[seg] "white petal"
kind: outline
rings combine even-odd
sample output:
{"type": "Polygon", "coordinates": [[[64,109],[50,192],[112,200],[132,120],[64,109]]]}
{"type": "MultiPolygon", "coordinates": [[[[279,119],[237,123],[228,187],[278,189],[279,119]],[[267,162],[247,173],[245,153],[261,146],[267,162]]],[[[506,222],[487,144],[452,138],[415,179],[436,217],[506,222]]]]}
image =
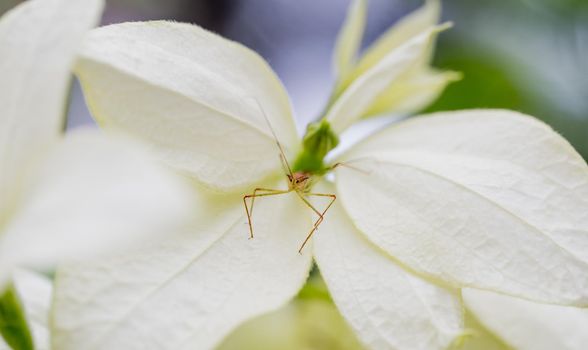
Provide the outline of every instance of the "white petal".
{"type": "Polygon", "coordinates": [[[410,74],[406,79],[401,79],[385,90],[374,102],[365,114],[368,115],[379,115],[387,113],[399,113],[408,114],[416,112],[427,106],[439,97],[448,84],[454,81],[461,79],[461,74],[451,71],[441,72],[429,68],[425,68],[414,74],[410,74]]]}
{"type": "Polygon", "coordinates": [[[459,286],[469,286],[497,291],[545,302],[584,305],[588,303],[588,168],[583,160],[564,139],[541,122],[514,112],[494,110],[474,110],[470,111],[442,113],[433,116],[417,118],[386,129],[362,142],[344,156],[344,160],[358,159],[352,164],[363,172],[344,167],[337,169],[337,187],[343,204],[356,225],[376,244],[413,269],[432,275],[459,286]]]}
{"type": "Polygon", "coordinates": [[[20,270],[14,273],[14,283],[16,291],[22,303],[33,338],[36,350],[50,350],[49,320],[49,311],[51,306],[52,292],[52,288],[51,281],[46,277],[42,275],[24,270],[20,270]]]}
{"type": "Polygon", "coordinates": [[[367,0],[353,0],[349,7],[345,21],[338,35],[333,59],[336,72],[341,80],[345,80],[345,77],[351,72],[354,67],[357,54],[360,47],[365,27],[367,7],[367,0]]]}
{"type": "Polygon", "coordinates": [[[588,309],[535,303],[486,291],[471,289],[464,289],[462,294],[467,307],[471,310],[484,325],[514,348],[522,350],[550,350],[554,349],[569,350],[585,350],[588,343],[588,309]]]}
{"type": "Polygon", "coordinates": [[[18,265],[40,268],[46,268],[57,261],[80,258],[121,248],[138,240],[153,238],[183,223],[191,214],[192,197],[190,193],[191,188],[176,175],[164,168],[143,151],[144,149],[124,138],[104,135],[94,130],[81,130],[69,134],[45,159],[38,172],[23,180],[27,189],[23,194],[19,208],[6,228],[0,241],[0,276],[9,273],[6,269],[18,265]]]}
{"type": "Polygon", "coordinates": [[[455,337],[462,333],[463,322],[462,307],[459,299],[455,294],[422,279],[403,269],[361,235],[341,207],[340,203],[335,203],[327,215],[315,237],[315,256],[321,272],[336,304],[364,344],[371,349],[421,349],[425,350],[445,349],[455,337]]]}
{"type": "MultiPolygon", "coordinates": [[[[401,46],[405,43],[439,22],[441,15],[441,4],[439,0],[426,0],[423,6],[405,17],[378,38],[376,42],[370,46],[362,57],[354,74],[357,77],[364,73],[380,61],[391,52],[401,46]]],[[[428,63],[430,57],[423,59],[428,63]]]]}
{"type": "Polygon", "coordinates": [[[295,156],[299,143],[287,95],[279,80],[263,59],[249,49],[193,25],[170,22],[121,23],[92,31],[85,45],[76,72],[81,81],[87,101],[94,116],[103,126],[122,129],[148,141],[170,165],[187,172],[205,184],[220,190],[240,188],[267,177],[270,172],[280,168],[279,155],[274,138],[263,116],[265,112],[279,140],[286,148],[289,156],[295,156]]]}
{"type": "MultiPolygon", "coordinates": [[[[53,324],[53,346],[59,350],[138,349],[211,349],[234,328],[247,319],[282,306],[295,295],[306,280],[311,262],[310,246],[301,255],[296,251],[311,225],[308,210],[294,194],[260,198],[255,202],[254,221],[255,239],[248,240],[249,233],[243,206],[235,207],[208,215],[209,222],[218,217],[216,222],[189,232],[180,238],[172,238],[157,249],[90,266],[70,266],[58,272],[53,324]]],[[[209,204],[204,202],[201,209],[206,210],[209,204]]]]}
{"type": "Polygon", "coordinates": [[[427,55],[430,46],[439,32],[446,29],[448,25],[443,25],[429,28],[420,34],[389,53],[375,65],[357,79],[346,89],[329,110],[325,117],[330,123],[335,133],[340,133],[366,113],[379,96],[389,88],[394,82],[399,80],[421,64],[423,55],[427,55]]]}
{"type": "MultiPolygon", "coordinates": [[[[423,6],[400,20],[383,34],[369,47],[356,65],[351,73],[346,75],[346,79],[340,81],[336,90],[338,95],[360,76],[373,67],[391,52],[439,22],[441,9],[440,1],[436,0],[427,0],[423,6]]],[[[428,50],[428,54],[422,57],[422,63],[429,63],[432,50],[428,50]]]]}
{"type": "Polygon", "coordinates": [[[14,204],[15,198],[22,187],[18,180],[27,167],[41,156],[45,151],[59,136],[63,127],[66,98],[71,74],[70,70],[79,45],[85,32],[98,22],[103,6],[103,0],[29,0],[4,15],[0,20],[0,105],[2,109],[0,117],[0,226],[8,214],[6,213],[14,204]]]}

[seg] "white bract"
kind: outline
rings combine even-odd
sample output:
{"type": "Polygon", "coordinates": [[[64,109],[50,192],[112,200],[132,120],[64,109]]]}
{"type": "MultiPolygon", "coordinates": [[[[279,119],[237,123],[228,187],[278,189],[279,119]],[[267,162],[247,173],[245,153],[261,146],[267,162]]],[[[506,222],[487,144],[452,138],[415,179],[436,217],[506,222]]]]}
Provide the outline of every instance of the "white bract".
{"type": "MultiPolygon", "coordinates": [[[[423,116],[385,129],[356,145],[336,161],[344,164],[335,168],[321,163],[343,129],[374,111],[403,111],[422,107],[441,91],[454,74],[436,72],[428,66],[434,37],[444,26],[437,26],[439,2],[431,1],[388,32],[355,63],[366,3],[355,1],[336,51],[339,82],[325,120],[311,126],[302,143],[297,136],[286,92],[267,64],[251,50],[192,25],[167,22],[127,23],[100,28],[89,34],[76,69],[92,113],[103,127],[125,131],[151,144],[163,161],[200,182],[198,225],[152,249],[96,264],[73,266],[58,271],[53,320],[53,347],[61,349],[210,349],[241,322],[287,303],[303,285],[314,258],[338,308],[365,345],[374,349],[444,349],[463,332],[463,311],[458,288],[473,287],[551,303],[588,306],[588,199],[588,166],[566,141],[541,122],[514,112],[495,110],[476,110],[423,116]],[[308,175],[315,184],[311,191],[338,195],[316,234],[300,255],[297,251],[317,216],[295,193],[257,198],[253,217],[254,239],[248,240],[247,218],[243,208],[243,197],[257,187],[284,188],[286,175],[280,164],[279,152],[268,124],[272,126],[296,174],[308,175]],[[325,181],[322,174],[334,172],[335,184],[325,181]],[[404,96],[396,102],[389,96],[404,96]]],[[[325,202],[312,202],[322,210],[325,202]]]]}
{"type": "Polygon", "coordinates": [[[355,0],[337,40],[334,58],[338,79],[332,99],[333,103],[328,110],[325,117],[331,124],[334,131],[338,134],[358,119],[363,117],[386,113],[409,113],[416,112],[434,101],[450,82],[460,79],[460,73],[448,71],[438,71],[430,66],[436,34],[452,25],[448,23],[436,25],[440,18],[440,2],[436,0],[427,0],[424,6],[399,21],[366,50],[360,59],[356,58],[365,26],[367,0],[355,0]]]}
{"type": "Polygon", "coordinates": [[[103,0],[31,0],[6,13],[0,20],[0,156],[0,289],[3,289],[14,267],[21,266],[50,269],[55,262],[89,256],[98,251],[106,251],[129,243],[132,237],[146,238],[150,232],[159,233],[185,219],[191,198],[185,195],[186,187],[177,177],[153,161],[140,145],[120,136],[108,135],[89,130],[77,130],[63,137],[65,104],[71,78],[71,68],[83,37],[99,20],[103,5],[103,0]]]}
{"type": "Polygon", "coordinates": [[[570,350],[584,350],[588,341],[588,309],[574,307],[542,304],[485,291],[466,288],[462,293],[465,305],[474,313],[481,323],[514,349],[527,350],[549,350],[553,349],[570,350]]]}

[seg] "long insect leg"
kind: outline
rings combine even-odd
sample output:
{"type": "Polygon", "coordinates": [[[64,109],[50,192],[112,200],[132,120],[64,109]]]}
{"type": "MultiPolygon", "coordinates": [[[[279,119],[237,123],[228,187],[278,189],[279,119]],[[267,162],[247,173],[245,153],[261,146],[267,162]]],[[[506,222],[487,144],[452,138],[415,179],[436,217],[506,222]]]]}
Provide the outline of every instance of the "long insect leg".
{"type": "Polygon", "coordinates": [[[290,190],[280,190],[260,188],[255,188],[252,194],[243,196],[243,201],[247,216],[250,233],[250,238],[253,238],[253,231],[251,218],[253,213],[253,207],[255,198],[260,197],[275,195],[284,194],[290,192],[290,190]],[[247,204],[247,199],[251,197],[251,205],[250,208],[247,204]],[[266,193],[257,194],[257,192],[262,192],[262,191],[266,193]]]}
{"type": "Polygon", "coordinates": [[[315,226],[317,226],[323,221],[324,217],[324,216],[328,210],[332,205],[336,199],[336,195],[334,194],[314,193],[308,193],[307,196],[314,196],[327,197],[331,198],[331,200],[327,206],[323,211],[321,214],[320,219],[315,222],[315,226]]]}
{"type": "Polygon", "coordinates": [[[303,249],[318,227],[322,222],[326,213],[335,201],[336,199],[336,194],[312,193],[307,193],[306,196],[314,196],[327,197],[331,198],[331,200],[324,210],[320,212],[307,200],[300,194],[299,195],[303,200],[313,211],[319,215],[319,217],[315,223],[314,223],[313,227],[305,239],[298,251],[300,254],[303,249]]]}
{"type": "Polygon", "coordinates": [[[249,197],[251,198],[250,213],[251,217],[253,214],[254,202],[256,197],[261,197],[262,195],[263,194],[256,194],[259,192],[263,192],[267,193],[263,195],[271,194],[279,194],[286,193],[289,191],[284,192],[283,190],[270,189],[262,188],[257,188],[253,190],[253,195],[249,197]]]}
{"type": "Polygon", "coordinates": [[[341,166],[360,172],[364,174],[368,175],[372,172],[364,170],[352,165],[350,165],[350,162],[338,162],[334,164],[327,170],[333,170],[340,166],[341,166]]]}
{"type": "Polygon", "coordinates": [[[303,197],[306,195],[311,195],[307,193],[304,194],[304,195],[297,191],[297,194],[305,204],[315,212],[319,217],[319,220],[322,216],[321,212],[314,207],[306,198],[303,197]]]}

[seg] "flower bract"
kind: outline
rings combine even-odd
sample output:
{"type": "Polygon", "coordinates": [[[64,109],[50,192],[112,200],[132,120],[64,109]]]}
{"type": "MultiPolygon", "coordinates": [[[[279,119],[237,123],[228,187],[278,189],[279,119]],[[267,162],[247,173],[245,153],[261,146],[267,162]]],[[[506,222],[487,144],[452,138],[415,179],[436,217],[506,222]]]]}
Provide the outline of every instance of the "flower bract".
{"type": "MultiPolygon", "coordinates": [[[[428,67],[433,39],[446,25],[437,26],[439,2],[432,0],[389,32],[355,62],[364,2],[355,2],[338,45],[340,80],[323,120],[312,126],[303,141],[297,135],[287,94],[268,64],[251,50],[193,25],[160,21],[118,24],[94,30],[85,41],[76,70],[92,112],[102,128],[123,131],[151,145],[162,161],[194,179],[201,189],[193,195],[198,203],[193,227],[154,248],[94,264],[67,267],[58,272],[53,319],[53,345],[61,349],[210,349],[241,322],[279,307],[291,300],[302,286],[315,260],[335,303],[363,344],[372,349],[444,349],[465,332],[461,288],[475,288],[547,303],[578,306],[588,306],[588,236],[583,228],[588,226],[588,166],[562,137],[534,118],[503,110],[471,110],[422,116],[385,128],[354,146],[330,164],[316,154],[336,145],[337,135],[361,118],[374,113],[422,108],[452,77],[428,67]],[[313,192],[336,194],[337,199],[307,247],[299,255],[297,248],[318,217],[294,192],[257,199],[252,221],[256,237],[250,241],[242,197],[257,188],[285,189],[289,186],[276,141],[283,146],[285,159],[313,179],[313,192]],[[389,99],[402,92],[402,102],[389,99]],[[334,182],[327,181],[326,171],[334,176],[334,182]]],[[[313,197],[315,206],[325,205],[313,197]]]]}

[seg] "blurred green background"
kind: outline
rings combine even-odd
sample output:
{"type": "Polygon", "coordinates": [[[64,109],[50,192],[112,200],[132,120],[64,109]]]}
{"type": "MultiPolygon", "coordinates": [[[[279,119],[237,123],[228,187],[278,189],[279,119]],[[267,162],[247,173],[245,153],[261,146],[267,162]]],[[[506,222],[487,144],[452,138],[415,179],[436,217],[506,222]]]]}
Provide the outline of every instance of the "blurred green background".
{"type": "Polygon", "coordinates": [[[588,0],[509,0],[473,1],[461,0],[457,1],[446,1],[451,20],[455,20],[456,28],[441,36],[436,59],[436,66],[449,68],[464,72],[464,80],[450,87],[429,110],[496,107],[514,109],[537,117],[545,121],[566,137],[584,157],[588,157],[588,0]]]}

